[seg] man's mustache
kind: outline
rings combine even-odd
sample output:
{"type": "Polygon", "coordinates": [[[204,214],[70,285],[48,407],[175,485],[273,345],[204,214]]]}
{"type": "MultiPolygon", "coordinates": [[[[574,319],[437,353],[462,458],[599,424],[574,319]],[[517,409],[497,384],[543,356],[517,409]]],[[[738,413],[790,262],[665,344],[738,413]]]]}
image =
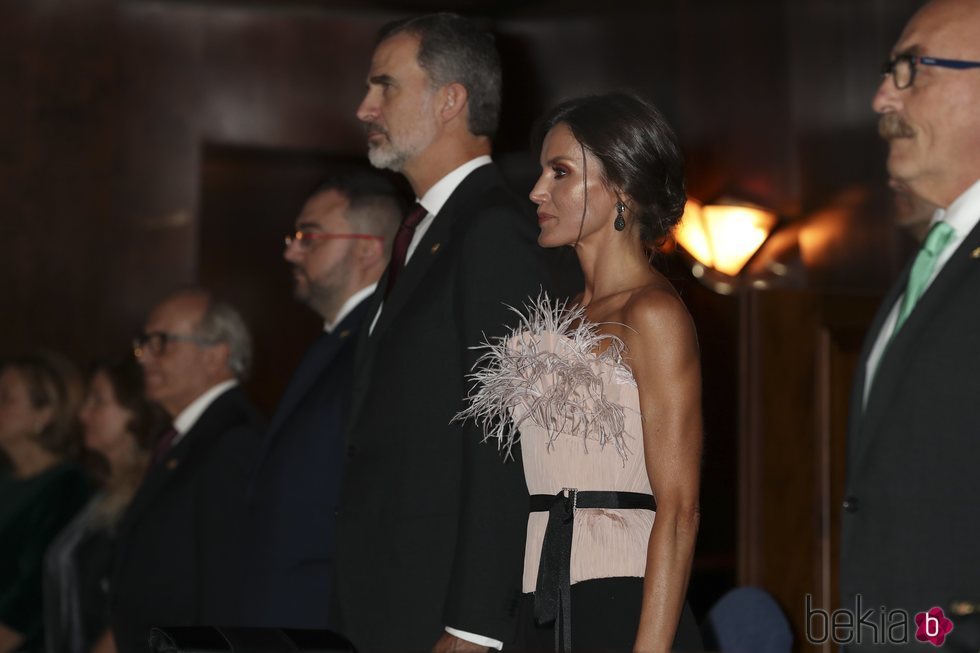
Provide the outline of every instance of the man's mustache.
{"type": "Polygon", "coordinates": [[[912,138],[915,134],[914,129],[896,113],[889,113],[884,115],[879,119],[878,128],[879,134],[883,139],[888,140],[899,138],[912,138]]]}
{"type": "Polygon", "coordinates": [[[368,135],[375,134],[375,133],[383,135],[387,137],[388,135],[387,131],[382,127],[375,123],[365,123],[364,127],[365,131],[368,135]]]}

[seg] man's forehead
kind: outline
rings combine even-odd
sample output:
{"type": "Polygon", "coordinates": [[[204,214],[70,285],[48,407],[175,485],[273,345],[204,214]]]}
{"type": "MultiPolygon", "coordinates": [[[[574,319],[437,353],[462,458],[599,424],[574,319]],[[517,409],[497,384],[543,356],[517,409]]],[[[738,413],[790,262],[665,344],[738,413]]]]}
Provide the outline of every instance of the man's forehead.
{"type": "Polygon", "coordinates": [[[317,194],[308,200],[301,213],[296,220],[297,227],[306,224],[318,224],[322,226],[327,223],[345,219],[346,210],[349,204],[348,198],[342,193],[334,189],[330,189],[317,194]]]}
{"type": "Polygon", "coordinates": [[[206,302],[203,298],[182,295],[167,300],[155,307],[147,321],[147,331],[170,331],[183,328],[190,329],[199,322],[204,313],[206,302]]]}
{"type": "Polygon", "coordinates": [[[980,4],[980,0],[937,0],[924,6],[909,22],[894,50],[896,54],[922,54],[947,58],[965,58],[980,55],[980,4]]]}
{"type": "Polygon", "coordinates": [[[419,42],[418,37],[407,33],[398,33],[379,43],[374,52],[372,59],[369,77],[384,75],[391,75],[399,71],[417,67],[417,57],[419,42]]]}

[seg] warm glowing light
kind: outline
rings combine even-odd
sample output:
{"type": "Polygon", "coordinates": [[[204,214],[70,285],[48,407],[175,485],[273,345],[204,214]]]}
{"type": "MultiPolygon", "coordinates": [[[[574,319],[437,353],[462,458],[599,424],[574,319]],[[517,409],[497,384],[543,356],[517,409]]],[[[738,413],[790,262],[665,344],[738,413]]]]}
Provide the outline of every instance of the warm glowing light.
{"type": "Polygon", "coordinates": [[[684,215],[676,233],[677,242],[689,253],[702,264],[730,276],[736,276],[745,264],[765,241],[776,222],[776,216],[770,212],[746,206],[724,205],[702,205],[691,199],[686,205],[684,215]]]}

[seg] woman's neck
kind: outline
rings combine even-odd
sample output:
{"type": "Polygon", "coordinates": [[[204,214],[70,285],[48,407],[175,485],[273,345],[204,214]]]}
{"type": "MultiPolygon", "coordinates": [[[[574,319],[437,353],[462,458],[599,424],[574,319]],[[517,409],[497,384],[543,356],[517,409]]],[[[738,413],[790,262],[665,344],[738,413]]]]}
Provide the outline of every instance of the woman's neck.
{"type": "Polygon", "coordinates": [[[60,462],[60,458],[32,440],[25,439],[19,442],[6,445],[5,450],[11,461],[15,478],[24,479],[33,477],[45,471],[60,462]]]}
{"type": "Polygon", "coordinates": [[[584,287],[581,304],[587,306],[620,292],[648,284],[652,281],[655,275],[642,245],[637,239],[631,238],[626,234],[618,235],[602,243],[580,243],[575,247],[584,276],[584,287]]]}
{"type": "Polygon", "coordinates": [[[103,452],[109,465],[109,476],[106,482],[107,489],[111,492],[117,490],[127,491],[134,482],[138,484],[149,461],[149,453],[141,450],[134,445],[123,447],[118,447],[114,450],[103,452]]]}
{"type": "Polygon", "coordinates": [[[149,452],[139,450],[134,447],[129,456],[109,461],[109,476],[106,480],[104,487],[104,493],[97,507],[96,520],[104,526],[110,526],[117,523],[123,512],[135,494],[144,476],[149,463],[149,452]]]}

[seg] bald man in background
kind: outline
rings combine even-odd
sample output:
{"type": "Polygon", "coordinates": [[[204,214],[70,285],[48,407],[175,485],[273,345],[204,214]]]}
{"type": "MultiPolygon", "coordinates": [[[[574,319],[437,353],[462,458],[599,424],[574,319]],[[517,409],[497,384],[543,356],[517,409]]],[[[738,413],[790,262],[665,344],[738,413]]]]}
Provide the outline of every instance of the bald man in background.
{"type": "MultiPolygon", "coordinates": [[[[980,568],[976,554],[980,540],[980,431],[976,406],[980,391],[980,108],[980,0],[937,0],[922,7],[909,22],[893,51],[872,107],[880,116],[880,134],[889,142],[888,169],[893,184],[911,194],[920,204],[937,206],[923,245],[887,295],[871,327],[857,368],[849,427],[847,479],[842,518],[841,582],[842,606],[871,617],[858,625],[848,651],[881,651],[906,647],[897,641],[875,644],[875,627],[881,641],[899,636],[879,620],[891,610],[903,610],[911,621],[908,646],[931,650],[931,646],[917,643],[914,615],[938,606],[955,624],[961,611],[980,609],[980,568]]],[[[929,621],[930,635],[943,625],[929,621]]],[[[968,630],[962,627],[949,635],[952,639],[968,630]]]]}
{"type": "Polygon", "coordinates": [[[111,592],[111,623],[116,646],[123,653],[147,652],[151,626],[234,625],[245,489],[263,424],[239,385],[247,378],[251,363],[251,339],[245,323],[235,309],[201,289],[189,289],[164,298],[150,313],[143,333],[136,340],[135,354],[143,368],[147,395],[162,405],[173,420],[173,428],[160,437],[148,472],[122,520],[111,592]]]}

